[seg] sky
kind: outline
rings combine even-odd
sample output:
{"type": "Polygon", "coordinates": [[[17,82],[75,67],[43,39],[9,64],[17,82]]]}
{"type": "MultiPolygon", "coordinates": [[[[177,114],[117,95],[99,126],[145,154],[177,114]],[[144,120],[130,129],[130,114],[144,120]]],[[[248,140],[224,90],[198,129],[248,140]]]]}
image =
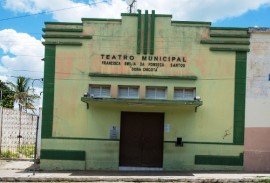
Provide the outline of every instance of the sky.
{"type": "MultiPolygon", "coordinates": [[[[44,22],[81,22],[81,18],[121,18],[121,13],[128,13],[128,6],[124,0],[0,0],[0,80],[5,81],[15,81],[17,76],[23,76],[31,78],[32,85],[37,93],[42,92],[42,83],[44,62],[42,60],[44,57],[44,47],[42,43],[43,28],[45,27],[44,22]]],[[[270,27],[270,0],[137,0],[136,5],[136,9],[147,10],[155,10],[157,14],[172,14],[172,20],[187,21],[203,21],[212,22],[212,26],[217,27],[270,27]]]]}

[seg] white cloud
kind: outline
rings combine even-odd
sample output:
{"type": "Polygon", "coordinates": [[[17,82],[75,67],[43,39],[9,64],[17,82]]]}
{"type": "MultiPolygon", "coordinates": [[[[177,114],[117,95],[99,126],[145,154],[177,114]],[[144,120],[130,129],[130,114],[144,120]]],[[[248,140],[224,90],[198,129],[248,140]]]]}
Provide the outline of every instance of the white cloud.
{"type": "Polygon", "coordinates": [[[26,13],[33,13],[48,12],[53,11],[52,15],[55,20],[62,21],[81,21],[81,17],[94,17],[98,18],[103,17],[109,17],[120,18],[120,13],[127,11],[127,6],[125,2],[121,0],[114,0],[109,4],[104,2],[107,0],[90,1],[88,4],[84,3],[77,3],[71,0],[45,0],[47,1],[41,0],[19,0],[20,2],[19,4],[17,0],[9,0],[4,4],[4,8],[9,9],[15,12],[26,13]],[[60,9],[65,9],[63,11],[60,9]],[[56,10],[61,10],[59,11],[54,11],[56,10]]]}
{"type": "MultiPolygon", "coordinates": [[[[172,14],[174,20],[186,20],[209,21],[213,22],[222,19],[238,16],[250,10],[257,10],[261,5],[270,5],[270,0],[258,0],[254,1],[248,0],[218,0],[220,1],[212,0],[142,0],[138,0],[137,4],[137,8],[143,10],[156,10],[157,13],[164,14],[172,14]]],[[[76,7],[74,8],[62,11],[57,11],[53,12],[53,18],[59,21],[79,21],[83,17],[96,17],[119,18],[121,12],[127,12],[127,4],[122,0],[111,0],[110,4],[106,3],[99,3],[103,0],[90,0],[88,4],[97,3],[97,4],[89,6],[85,3],[80,3],[70,0],[30,0],[9,0],[5,2],[4,7],[15,12],[33,13],[37,13],[45,11],[52,11],[65,8],[76,7]]]]}
{"type": "Polygon", "coordinates": [[[0,72],[1,74],[6,73],[8,72],[7,68],[4,67],[0,65],[0,72]]]}
{"type": "Polygon", "coordinates": [[[19,33],[12,29],[5,29],[0,31],[0,49],[2,49],[4,54],[0,57],[1,63],[0,69],[2,78],[14,81],[14,77],[10,76],[19,76],[19,75],[32,78],[43,78],[43,63],[41,60],[44,54],[44,48],[40,40],[38,40],[25,33],[19,33]]]}
{"type": "Polygon", "coordinates": [[[34,87],[34,92],[35,94],[40,96],[40,98],[35,101],[36,111],[38,111],[38,108],[42,107],[43,99],[43,89],[38,87],[34,87]]]}
{"type": "Polygon", "coordinates": [[[8,69],[0,65],[0,80],[6,82],[8,79],[6,75],[8,73],[8,69]]]}
{"type": "MultiPolygon", "coordinates": [[[[35,79],[39,78],[43,78],[43,64],[44,64],[41,60],[44,54],[44,48],[40,41],[33,37],[25,33],[19,33],[12,29],[6,29],[0,31],[0,50],[3,49],[3,55],[0,59],[1,60],[0,71],[0,79],[3,81],[8,81],[15,82],[16,78],[13,76],[23,76],[35,79]]],[[[40,82],[36,81],[34,84],[34,91],[38,96],[42,90],[42,86],[40,82]]],[[[42,99],[35,100],[35,106],[39,107],[41,105],[42,99]]],[[[31,85],[34,80],[30,80],[30,85],[31,85]]]]}
{"type": "Polygon", "coordinates": [[[258,0],[254,1],[246,0],[218,0],[220,1],[212,0],[175,0],[165,1],[161,0],[157,1],[153,0],[148,0],[144,1],[138,1],[138,7],[146,7],[140,9],[150,9],[148,8],[154,9],[158,13],[173,14],[173,19],[187,21],[191,20],[204,21],[210,21],[214,22],[221,19],[239,16],[248,11],[257,9],[263,5],[270,4],[270,0],[258,0]]]}

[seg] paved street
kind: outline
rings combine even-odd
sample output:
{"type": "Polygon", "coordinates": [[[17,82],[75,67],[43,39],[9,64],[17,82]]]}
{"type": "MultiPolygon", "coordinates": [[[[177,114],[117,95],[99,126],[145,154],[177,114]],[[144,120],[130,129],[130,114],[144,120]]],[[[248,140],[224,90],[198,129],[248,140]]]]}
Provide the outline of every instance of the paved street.
{"type": "Polygon", "coordinates": [[[255,173],[237,172],[215,171],[198,171],[196,172],[182,171],[142,172],[130,171],[36,171],[35,175],[33,175],[33,162],[29,161],[20,161],[0,160],[0,181],[5,182],[270,182],[270,172],[266,173],[255,173]]]}

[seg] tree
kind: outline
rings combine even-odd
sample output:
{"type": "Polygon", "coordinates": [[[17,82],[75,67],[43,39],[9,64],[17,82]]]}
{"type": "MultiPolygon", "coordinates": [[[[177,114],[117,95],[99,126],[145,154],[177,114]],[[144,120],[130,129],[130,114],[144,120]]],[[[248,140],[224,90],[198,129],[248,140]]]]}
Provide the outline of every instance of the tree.
{"type": "Polygon", "coordinates": [[[9,82],[8,83],[14,93],[14,98],[15,102],[17,102],[19,106],[19,110],[21,113],[24,109],[27,113],[27,109],[29,109],[33,111],[33,113],[35,108],[34,105],[34,100],[38,98],[39,98],[39,96],[35,94],[31,94],[29,84],[30,78],[22,77],[24,76],[19,76],[16,81],[16,84],[9,82]]]}
{"type": "Polygon", "coordinates": [[[13,108],[14,106],[14,92],[9,88],[7,84],[0,80],[0,105],[7,108],[13,108]]]}

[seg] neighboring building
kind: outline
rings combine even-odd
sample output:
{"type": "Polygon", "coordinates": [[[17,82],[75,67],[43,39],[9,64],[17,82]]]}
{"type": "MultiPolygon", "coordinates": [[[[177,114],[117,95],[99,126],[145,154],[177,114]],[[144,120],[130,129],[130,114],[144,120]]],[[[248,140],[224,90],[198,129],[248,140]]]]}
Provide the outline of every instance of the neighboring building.
{"type": "Polygon", "coordinates": [[[45,35],[45,62],[42,134],[41,169],[67,169],[88,170],[93,169],[126,170],[131,169],[148,170],[239,170],[243,169],[245,116],[246,69],[247,53],[249,49],[249,34],[247,28],[233,28],[211,27],[211,23],[203,22],[171,21],[172,15],[161,15],[154,12],[142,14],[139,10],[138,14],[122,14],[122,19],[105,19],[83,18],[82,23],[46,22],[45,35]]]}
{"type": "Polygon", "coordinates": [[[245,170],[252,171],[270,171],[270,145],[269,141],[270,137],[270,28],[250,28],[249,31],[251,35],[250,41],[251,43],[247,61],[247,80],[246,113],[245,137],[244,158],[244,164],[245,170]]]}

